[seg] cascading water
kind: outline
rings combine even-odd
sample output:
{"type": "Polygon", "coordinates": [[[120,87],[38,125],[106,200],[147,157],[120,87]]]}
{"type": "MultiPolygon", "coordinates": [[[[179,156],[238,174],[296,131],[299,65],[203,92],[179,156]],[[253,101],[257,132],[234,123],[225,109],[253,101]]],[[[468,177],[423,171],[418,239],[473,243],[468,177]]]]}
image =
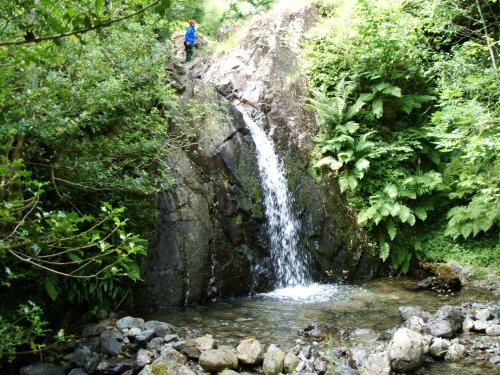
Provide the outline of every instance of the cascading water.
{"type": "Polygon", "coordinates": [[[277,287],[281,288],[295,286],[303,286],[310,283],[309,266],[309,258],[300,247],[299,240],[300,223],[292,208],[292,198],[288,190],[288,186],[283,162],[276,153],[273,142],[240,105],[238,109],[242,112],[244,120],[256,145],[257,159],[264,197],[265,214],[267,221],[267,232],[269,237],[271,258],[274,264],[277,283],[277,287]]]}

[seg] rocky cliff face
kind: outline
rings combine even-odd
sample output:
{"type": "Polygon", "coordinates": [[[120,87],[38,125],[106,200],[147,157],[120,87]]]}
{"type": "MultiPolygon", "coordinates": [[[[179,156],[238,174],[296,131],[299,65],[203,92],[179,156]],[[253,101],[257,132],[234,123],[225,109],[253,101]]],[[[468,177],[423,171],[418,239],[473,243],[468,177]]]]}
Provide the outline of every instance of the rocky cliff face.
{"type": "Polygon", "coordinates": [[[254,143],[239,114],[229,102],[236,101],[247,104],[253,116],[258,117],[274,140],[287,169],[289,186],[301,224],[301,244],[315,258],[317,279],[352,280],[371,277],[378,272],[378,262],[370,253],[355,220],[349,213],[336,185],[332,183],[317,184],[307,172],[310,153],[313,147],[312,136],[318,131],[314,115],[303,106],[303,97],[307,95],[305,78],[301,64],[299,45],[318,17],[316,9],[309,7],[299,11],[261,19],[254,23],[238,47],[219,59],[202,61],[189,66],[191,75],[195,78],[194,87],[185,88],[178,84],[178,89],[204,102],[217,103],[218,110],[209,115],[201,126],[204,130],[196,146],[186,150],[173,148],[168,162],[176,184],[158,197],[160,211],[156,237],[143,270],[144,284],[137,293],[136,302],[139,306],[164,306],[246,294],[270,289],[273,284],[273,269],[267,248],[264,213],[254,143]]]}

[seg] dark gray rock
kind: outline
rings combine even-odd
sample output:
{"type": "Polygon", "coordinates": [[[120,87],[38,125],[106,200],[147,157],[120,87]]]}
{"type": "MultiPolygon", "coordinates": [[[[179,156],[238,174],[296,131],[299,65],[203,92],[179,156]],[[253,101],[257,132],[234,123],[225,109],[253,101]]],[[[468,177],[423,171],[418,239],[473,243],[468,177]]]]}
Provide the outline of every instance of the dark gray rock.
{"type": "Polygon", "coordinates": [[[149,364],[151,364],[153,359],[154,355],[153,351],[149,350],[141,349],[137,352],[136,357],[136,362],[139,367],[143,367],[149,364]]]}
{"type": "Polygon", "coordinates": [[[135,318],[131,317],[132,316],[127,316],[116,321],[115,326],[116,324],[116,328],[121,329],[131,328],[130,327],[130,325],[135,318]]]}
{"type": "Polygon", "coordinates": [[[87,359],[83,366],[83,367],[88,373],[92,374],[97,371],[97,369],[102,359],[97,353],[91,353],[91,354],[87,359]]]}
{"type": "Polygon", "coordinates": [[[429,333],[430,334],[435,337],[447,338],[451,338],[454,337],[454,332],[452,327],[449,321],[445,320],[435,320],[431,321],[426,324],[426,328],[429,333]]]}
{"type": "Polygon", "coordinates": [[[133,371],[133,362],[131,359],[119,358],[112,358],[101,361],[97,369],[100,373],[112,375],[117,374],[123,374],[128,371],[133,371]]]}
{"type": "Polygon", "coordinates": [[[65,370],[61,367],[49,364],[35,364],[22,367],[20,371],[20,375],[65,375],[65,370]]]}
{"type": "Polygon", "coordinates": [[[109,312],[107,310],[101,309],[96,312],[95,317],[99,320],[103,320],[109,317],[109,312]]]}
{"type": "Polygon", "coordinates": [[[169,324],[165,322],[162,322],[153,320],[151,321],[147,321],[144,326],[145,331],[146,330],[150,330],[151,329],[155,331],[156,336],[161,337],[163,337],[167,335],[172,333],[174,331],[174,327],[169,324]]]}
{"type": "Polygon", "coordinates": [[[420,306],[402,306],[398,308],[401,314],[404,321],[408,320],[411,316],[416,316],[421,318],[426,322],[433,316],[427,312],[422,310],[420,306]]]}
{"type": "Polygon", "coordinates": [[[123,341],[124,337],[123,333],[119,331],[111,331],[107,330],[103,332],[102,332],[100,336],[101,339],[113,338],[120,341],[123,341]]]}
{"type": "Polygon", "coordinates": [[[88,375],[88,374],[84,369],[80,368],[74,368],[67,374],[70,375],[88,375]]]}
{"type": "Polygon", "coordinates": [[[445,305],[438,310],[435,315],[436,319],[447,320],[450,324],[453,330],[454,334],[459,334],[462,330],[462,324],[465,318],[465,315],[460,307],[454,306],[445,305]]]}
{"type": "Polygon", "coordinates": [[[122,353],[122,345],[117,339],[110,337],[102,339],[101,337],[101,352],[105,354],[107,354],[111,356],[117,356],[122,353]]]}
{"type": "Polygon", "coordinates": [[[159,349],[164,343],[164,341],[162,337],[155,337],[149,341],[146,346],[148,350],[149,349],[153,350],[155,349],[159,349]]]}
{"type": "Polygon", "coordinates": [[[418,282],[417,284],[417,288],[423,290],[435,290],[442,293],[449,292],[459,291],[462,287],[461,281],[458,277],[454,278],[446,278],[440,277],[432,276],[418,282]]]}
{"type": "Polygon", "coordinates": [[[81,346],[83,347],[77,347],[73,353],[71,360],[73,363],[80,367],[83,367],[84,365],[88,360],[91,356],[93,352],[91,351],[89,347],[85,346],[81,346]]]}
{"type": "Polygon", "coordinates": [[[140,335],[135,336],[135,341],[140,345],[145,345],[155,337],[155,331],[151,329],[143,331],[139,334],[140,335]]]}

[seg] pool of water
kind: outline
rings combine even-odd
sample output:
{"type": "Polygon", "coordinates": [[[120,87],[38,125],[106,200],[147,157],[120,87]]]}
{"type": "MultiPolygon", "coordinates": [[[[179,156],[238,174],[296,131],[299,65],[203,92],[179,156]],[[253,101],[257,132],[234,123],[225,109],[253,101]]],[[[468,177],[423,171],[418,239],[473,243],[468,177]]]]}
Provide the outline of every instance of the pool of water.
{"type": "MultiPolygon", "coordinates": [[[[188,336],[197,336],[208,333],[213,335],[218,342],[235,346],[244,338],[256,338],[265,344],[275,343],[283,349],[288,349],[294,346],[297,339],[307,340],[298,334],[299,330],[310,325],[318,325],[326,339],[320,341],[320,347],[340,344],[339,332],[352,332],[357,329],[372,329],[381,333],[388,329],[399,326],[402,322],[398,307],[405,305],[417,305],[432,313],[445,304],[457,305],[466,301],[485,301],[493,299],[490,294],[464,290],[446,295],[439,295],[432,291],[413,291],[415,281],[402,278],[394,279],[386,278],[359,285],[324,285],[314,284],[308,287],[280,289],[270,293],[219,301],[203,305],[192,305],[173,308],[146,314],[145,318],[166,321],[181,329],[188,336]]],[[[429,374],[447,374],[452,367],[455,374],[491,373],[494,367],[469,365],[461,370],[459,365],[433,365],[425,371],[429,374]]]]}

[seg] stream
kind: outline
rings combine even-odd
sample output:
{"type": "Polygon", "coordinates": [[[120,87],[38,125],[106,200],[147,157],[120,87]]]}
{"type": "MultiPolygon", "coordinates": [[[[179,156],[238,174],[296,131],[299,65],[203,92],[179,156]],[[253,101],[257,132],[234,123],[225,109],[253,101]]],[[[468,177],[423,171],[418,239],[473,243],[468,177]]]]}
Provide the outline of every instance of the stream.
{"type": "MultiPolygon", "coordinates": [[[[189,338],[211,333],[219,343],[237,346],[240,341],[247,338],[256,338],[266,345],[273,343],[286,350],[294,346],[297,338],[306,342],[313,341],[298,334],[299,329],[312,325],[318,325],[324,335],[316,350],[326,350],[330,347],[342,347],[366,343],[374,339],[373,334],[361,330],[370,329],[382,335],[387,330],[399,326],[402,322],[398,307],[406,305],[417,305],[431,313],[446,304],[455,305],[468,301],[477,302],[491,300],[491,294],[474,291],[465,290],[449,295],[439,295],[432,291],[412,291],[416,281],[406,278],[384,278],[356,286],[350,285],[324,285],[314,284],[309,287],[293,287],[276,290],[270,293],[218,301],[202,305],[191,305],[171,308],[147,314],[146,318],[169,322],[184,331],[189,338]],[[348,341],[340,341],[341,332],[357,333],[351,334],[348,341]]],[[[450,370],[457,374],[498,374],[492,365],[468,363],[467,365],[447,362],[437,362],[426,366],[426,374],[449,374],[450,370]]],[[[338,373],[350,373],[346,365],[343,370],[337,369],[338,373]]]]}

